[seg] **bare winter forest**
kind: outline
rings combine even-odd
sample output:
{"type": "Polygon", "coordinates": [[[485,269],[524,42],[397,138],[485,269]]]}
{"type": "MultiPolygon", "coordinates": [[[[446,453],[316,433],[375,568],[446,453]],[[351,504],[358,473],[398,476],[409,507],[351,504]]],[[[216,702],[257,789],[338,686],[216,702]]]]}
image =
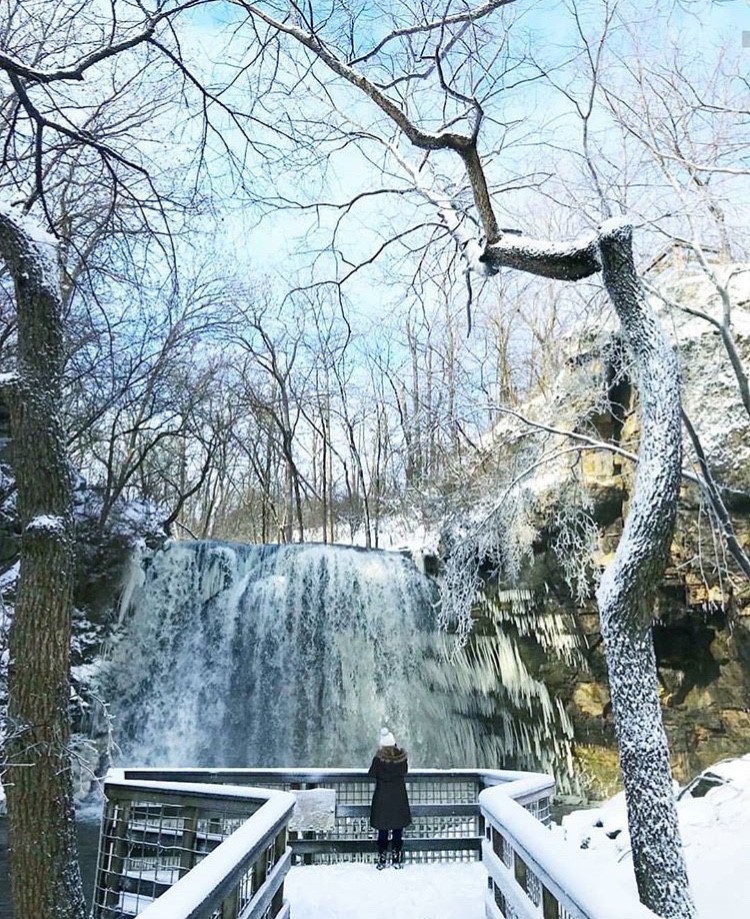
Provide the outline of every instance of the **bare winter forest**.
{"type": "Polygon", "coordinates": [[[43,838],[61,868],[47,886],[26,883],[41,870],[38,840],[18,831],[17,915],[81,916],[65,774],[72,490],[88,488],[102,532],[124,500],[146,502],[174,535],[256,542],[352,542],[372,548],[399,545],[410,530],[454,522],[447,596],[465,623],[483,543],[463,540],[463,517],[512,531],[507,504],[492,518],[520,476],[550,459],[535,447],[506,461],[495,439],[498,425],[512,416],[532,447],[540,430],[560,436],[571,456],[586,448],[638,452],[638,479],[622,541],[598,588],[641,898],[661,916],[694,916],[671,805],[668,752],[661,727],[651,640],[649,598],[665,566],[681,484],[696,484],[734,577],[750,577],[750,562],[733,529],[723,472],[711,465],[716,419],[681,406],[679,369],[669,333],[689,319],[713,329],[736,390],[738,422],[750,416],[747,358],[750,92],[745,4],[654,0],[526,0],[287,3],[237,0],[0,0],[0,410],[11,453],[3,456],[3,513],[20,521],[21,579],[10,650],[9,813],[19,828],[38,820],[39,788],[51,803],[43,838]],[[553,404],[560,375],[606,331],[618,332],[621,349],[613,369],[637,385],[641,428],[638,444],[604,444],[595,423],[613,387],[573,430],[540,420],[535,406],[553,404]],[[682,281],[687,270],[709,293],[697,299],[682,281]]]}

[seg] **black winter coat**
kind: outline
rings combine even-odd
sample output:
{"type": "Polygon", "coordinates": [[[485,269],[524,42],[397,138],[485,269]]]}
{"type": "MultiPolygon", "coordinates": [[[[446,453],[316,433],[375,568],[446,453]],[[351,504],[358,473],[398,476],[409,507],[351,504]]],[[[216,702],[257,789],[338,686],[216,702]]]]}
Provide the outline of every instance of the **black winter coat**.
{"type": "Polygon", "coordinates": [[[411,814],[404,779],[408,771],[407,752],[397,747],[382,747],[372,761],[368,774],[375,779],[376,784],[371,807],[370,823],[373,828],[380,830],[402,829],[411,823],[411,814]]]}

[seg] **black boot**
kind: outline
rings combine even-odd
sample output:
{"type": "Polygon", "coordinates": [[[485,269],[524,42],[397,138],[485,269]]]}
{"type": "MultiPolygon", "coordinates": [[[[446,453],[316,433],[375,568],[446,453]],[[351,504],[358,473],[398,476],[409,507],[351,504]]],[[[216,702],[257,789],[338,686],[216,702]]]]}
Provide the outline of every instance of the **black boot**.
{"type": "Polygon", "coordinates": [[[387,854],[385,849],[379,850],[378,861],[376,866],[379,871],[385,869],[387,862],[387,854]]]}
{"type": "Polygon", "coordinates": [[[403,859],[402,850],[399,848],[393,850],[391,854],[391,863],[394,868],[399,869],[403,869],[403,859]]]}

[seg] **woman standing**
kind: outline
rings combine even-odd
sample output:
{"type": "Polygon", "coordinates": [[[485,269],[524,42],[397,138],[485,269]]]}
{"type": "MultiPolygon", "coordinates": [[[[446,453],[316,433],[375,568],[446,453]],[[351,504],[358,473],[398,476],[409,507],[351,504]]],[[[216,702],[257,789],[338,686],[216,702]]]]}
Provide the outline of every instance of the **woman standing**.
{"type": "Polygon", "coordinates": [[[372,827],[378,830],[378,871],[386,867],[387,851],[390,831],[392,844],[391,855],[391,864],[396,868],[403,868],[402,843],[403,829],[411,823],[411,815],[404,777],[409,772],[406,751],[398,747],[392,733],[386,728],[382,728],[380,733],[379,748],[370,766],[369,773],[376,783],[371,806],[370,822],[372,827]]]}

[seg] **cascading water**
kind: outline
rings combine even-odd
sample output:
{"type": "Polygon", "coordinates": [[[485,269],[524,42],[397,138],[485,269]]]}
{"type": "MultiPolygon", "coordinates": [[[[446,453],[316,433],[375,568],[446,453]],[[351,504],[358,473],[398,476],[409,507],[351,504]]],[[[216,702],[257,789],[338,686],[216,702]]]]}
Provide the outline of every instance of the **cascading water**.
{"type": "Polygon", "coordinates": [[[569,750],[566,727],[543,685],[532,679],[506,638],[478,639],[449,662],[444,652],[450,637],[436,630],[435,585],[402,554],[325,545],[261,546],[199,542],[172,542],[141,566],[134,566],[124,593],[121,636],[111,653],[105,685],[122,762],[157,765],[248,766],[359,766],[369,761],[380,725],[388,724],[418,766],[470,766],[565,767],[569,750]]]}

